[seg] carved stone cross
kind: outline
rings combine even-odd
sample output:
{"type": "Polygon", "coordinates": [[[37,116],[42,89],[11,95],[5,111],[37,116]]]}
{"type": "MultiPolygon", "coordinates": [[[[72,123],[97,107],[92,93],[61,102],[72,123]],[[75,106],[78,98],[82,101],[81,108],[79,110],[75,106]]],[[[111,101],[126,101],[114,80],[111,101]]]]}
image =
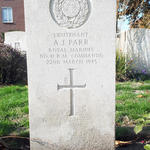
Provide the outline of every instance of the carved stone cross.
{"type": "Polygon", "coordinates": [[[57,84],[57,90],[64,89],[70,89],[70,116],[74,116],[75,114],[75,105],[74,96],[73,89],[78,88],[85,88],[86,86],[86,84],[82,85],[74,85],[73,82],[73,70],[75,69],[69,68],[70,78],[70,84],[68,85],[61,85],[57,84]]]}

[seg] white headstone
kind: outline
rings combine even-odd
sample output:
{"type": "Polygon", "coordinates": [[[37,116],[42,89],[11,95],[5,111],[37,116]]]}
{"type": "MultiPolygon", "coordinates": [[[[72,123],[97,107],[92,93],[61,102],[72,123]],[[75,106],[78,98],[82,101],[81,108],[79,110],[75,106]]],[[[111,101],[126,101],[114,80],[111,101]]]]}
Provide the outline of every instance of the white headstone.
{"type": "Polygon", "coordinates": [[[20,51],[24,51],[27,52],[26,36],[26,33],[22,31],[12,31],[14,32],[10,31],[12,32],[6,32],[5,35],[5,39],[4,43],[10,45],[14,48],[20,51]]]}
{"type": "Polygon", "coordinates": [[[30,128],[31,150],[114,150],[114,138],[115,106],[115,14],[115,0],[92,0],[94,1],[86,0],[25,0],[25,7],[27,42],[29,51],[28,54],[28,66],[29,88],[30,122],[30,128]]]}

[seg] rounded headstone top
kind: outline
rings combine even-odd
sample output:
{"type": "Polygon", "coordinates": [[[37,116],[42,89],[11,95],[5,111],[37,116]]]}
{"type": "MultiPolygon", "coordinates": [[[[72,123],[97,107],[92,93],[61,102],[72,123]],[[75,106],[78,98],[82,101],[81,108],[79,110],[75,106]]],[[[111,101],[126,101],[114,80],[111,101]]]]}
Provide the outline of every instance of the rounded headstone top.
{"type": "Polygon", "coordinates": [[[59,26],[69,28],[77,28],[83,25],[87,20],[90,14],[91,10],[91,5],[90,0],[50,0],[50,12],[53,19],[59,26]]]}

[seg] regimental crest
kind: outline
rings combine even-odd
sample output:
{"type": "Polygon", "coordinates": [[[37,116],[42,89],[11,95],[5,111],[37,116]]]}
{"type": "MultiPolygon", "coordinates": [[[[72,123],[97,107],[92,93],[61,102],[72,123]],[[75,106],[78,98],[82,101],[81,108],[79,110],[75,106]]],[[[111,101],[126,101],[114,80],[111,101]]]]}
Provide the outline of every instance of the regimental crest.
{"type": "Polygon", "coordinates": [[[67,29],[77,28],[81,26],[88,20],[91,10],[91,5],[90,0],[50,0],[50,12],[53,19],[59,26],[69,28],[67,29]]]}

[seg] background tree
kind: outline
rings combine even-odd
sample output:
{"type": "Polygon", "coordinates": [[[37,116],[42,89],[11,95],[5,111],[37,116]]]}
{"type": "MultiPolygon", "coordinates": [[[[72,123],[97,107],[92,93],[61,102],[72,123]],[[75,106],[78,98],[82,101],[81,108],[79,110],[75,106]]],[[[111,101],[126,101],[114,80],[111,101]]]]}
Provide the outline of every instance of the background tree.
{"type": "Polygon", "coordinates": [[[127,20],[128,18],[129,23],[131,28],[149,28],[150,30],[150,0],[117,0],[117,18],[118,20],[124,18],[122,17],[126,17],[127,20]]]}

